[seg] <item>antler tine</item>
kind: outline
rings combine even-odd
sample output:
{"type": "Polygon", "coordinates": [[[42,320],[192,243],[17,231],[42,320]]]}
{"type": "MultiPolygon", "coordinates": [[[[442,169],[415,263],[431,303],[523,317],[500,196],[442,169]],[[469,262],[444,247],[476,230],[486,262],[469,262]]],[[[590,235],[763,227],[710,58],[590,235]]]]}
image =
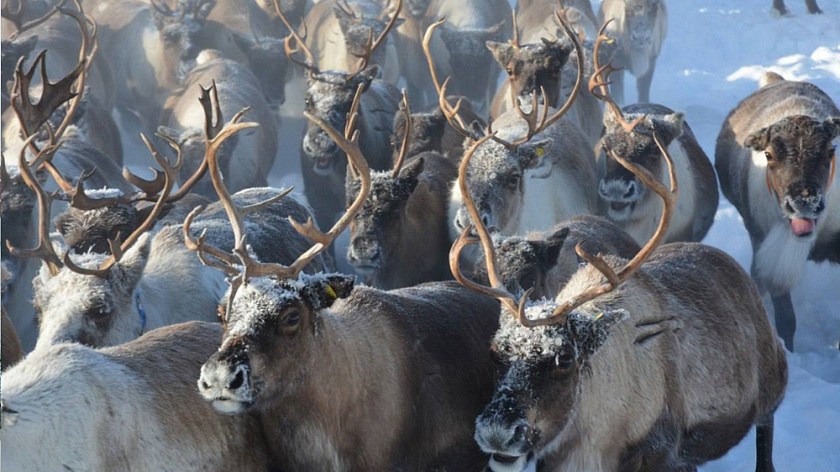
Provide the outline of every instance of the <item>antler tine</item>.
{"type": "Polygon", "coordinates": [[[205,120],[204,131],[206,136],[212,139],[220,132],[224,125],[224,122],[219,100],[218,101],[217,86],[213,79],[210,87],[205,89],[203,86],[199,85],[200,91],[199,102],[204,112],[205,120]]]}
{"type": "Polygon", "coordinates": [[[284,39],[284,47],[287,57],[293,62],[315,74],[319,73],[315,57],[311,50],[307,47],[303,38],[307,35],[306,24],[302,22],[303,32],[303,37],[300,36],[283,13],[279,5],[278,0],[273,0],[276,11],[281,20],[290,32],[289,36],[284,39]],[[294,54],[302,49],[306,57],[306,63],[294,58],[294,54]],[[292,38],[296,43],[296,47],[292,50],[291,45],[292,38]]]}
{"type": "Polygon", "coordinates": [[[584,57],[580,44],[575,34],[568,24],[562,17],[559,11],[555,11],[555,16],[565,34],[572,43],[577,57],[577,72],[575,84],[565,103],[549,117],[547,94],[544,88],[540,87],[543,106],[542,112],[539,111],[539,103],[536,90],[532,91],[532,104],[531,109],[527,114],[522,110],[515,92],[511,89],[511,96],[514,108],[519,115],[525,120],[528,130],[524,137],[511,143],[506,143],[501,140],[496,140],[509,148],[515,149],[519,146],[529,141],[536,135],[543,131],[566,114],[574,103],[581,89],[583,80],[583,72],[585,64],[584,57]]]}
{"type": "Polygon", "coordinates": [[[402,99],[399,112],[402,113],[405,118],[405,131],[401,145],[399,154],[394,166],[391,177],[394,179],[398,177],[407,154],[410,142],[412,123],[411,112],[406,90],[402,89],[402,99]]]}
{"type": "MultiPolygon", "coordinates": [[[[360,104],[361,97],[364,92],[364,84],[359,84],[355,94],[349,111],[346,116],[346,120],[344,134],[345,139],[353,141],[357,139],[358,131],[354,131],[359,116],[358,111],[360,104]]],[[[358,179],[358,174],[356,170],[352,165],[352,161],[348,157],[348,169],[351,173],[354,179],[358,179]]]]}
{"type": "Polygon", "coordinates": [[[478,148],[492,138],[493,134],[488,134],[475,142],[466,152],[461,162],[459,169],[458,183],[464,199],[464,203],[474,223],[466,228],[452,246],[449,256],[450,268],[455,279],[464,286],[470,289],[498,299],[502,303],[514,314],[524,311],[524,305],[528,297],[524,296],[517,304],[516,296],[510,293],[502,282],[496,263],[497,258],[494,245],[491,237],[479,214],[466,183],[466,175],[469,162],[478,148]],[[485,286],[477,283],[464,276],[460,269],[460,255],[464,248],[480,241],[483,248],[486,266],[491,286],[485,286]],[[478,239],[470,235],[474,226],[478,235],[478,239]]]}
{"type": "Polygon", "coordinates": [[[360,60],[355,69],[348,75],[348,79],[353,78],[366,69],[369,64],[373,54],[378,47],[383,43],[388,34],[392,29],[402,10],[403,0],[398,0],[397,7],[394,13],[387,24],[385,28],[376,39],[375,42],[372,38],[372,29],[371,31],[363,54],[359,56],[360,60]]]}
{"type": "Polygon", "coordinates": [[[235,276],[239,274],[239,270],[236,267],[238,261],[234,255],[220,250],[206,244],[206,228],[201,234],[198,239],[192,238],[191,227],[194,218],[204,211],[205,207],[201,205],[191,211],[185,220],[183,226],[183,232],[186,247],[190,250],[196,252],[203,264],[221,271],[225,273],[229,276],[235,276]],[[213,259],[207,258],[205,254],[209,254],[213,259]]]}
{"type": "Polygon", "coordinates": [[[336,2],[336,6],[337,6],[349,16],[354,19],[358,17],[355,11],[347,4],[346,0],[340,0],[336,2]]]}
{"type": "Polygon", "coordinates": [[[430,43],[435,30],[447,20],[442,16],[439,20],[433,23],[427,28],[422,41],[422,47],[429,67],[432,80],[438,94],[439,100],[439,106],[444,116],[451,127],[466,138],[472,139],[476,138],[470,131],[458,113],[461,102],[461,98],[454,106],[446,99],[446,89],[450,78],[446,79],[443,84],[439,81],[430,48],[430,43]]]}
{"type": "Polygon", "coordinates": [[[582,244],[576,245],[576,251],[579,256],[586,260],[604,275],[606,282],[600,286],[584,292],[556,308],[552,315],[546,318],[534,319],[520,318],[520,322],[527,327],[531,327],[558,323],[562,323],[574,309],[602,295],[614,290],[640,268],[662,242],[667,233],[675,208],[679,192],[675,168],[671,157],[666,147],[662,145],[658,135],[653,133],[654,141],[667,162],[671,189],[669,189],[654,176],[651,172],[644,168],[636,165],[611,151],[608,151],[613,158],[634,175],[646,186],[658,195],[663,200],[663,209],[658,226],[654,234],[636,256],[616,272],[609,265],[600,255],[594,256],[583,249],[582,244]]]}
{"type": "MultiPolygon", "coordinates": [[[[55,195],[48,194],[33,175],[30,166],[25,159],[26,149],[35,136],[29,136],[21,148],[18,160],[20,174],[24,183],[36,194],[39,211],[38,227],[39,231],[38,238],[38,245],[33,249],[21,249],[13,247],[7,240],[6,244],[12,256],[23,258],[40,258],[46,263],[51,274],[56,275],[61,268],[62,264],[52,245],[49,235],[51,205],[55,195]]],[[[40,153],[54,153],[61,144],[48,145],[42,149],[40,153]]]]}
{"type": "Polygon", "coordinates": [[[614,100],[609,93],[608,86],[611,83],[607,80],[611,74],[619,70],[612,65],[612,59],[605,65],[601,66],[600,61],[600,49],[603,42],[609,42],[614,40],[605,33],[606,29],[613,19],[608,19],[601,27],[597,36],[593,51],[593,63],[595,71],[589,81],[588,87],[591,94],[598,99],[603,101],[613,113],[620,124],[628,133],[634,130],[645,118],[645,116],[641,116],[632,122],[628,122],[624,117],[620,107],[614,100]]]}
{"type": "Polygon", "coordinates": [[[518,29],[516,11],[512,9],[512,18],[513,38],[509,42],[517,51],[521,49],[520,34],[518,29]]]}

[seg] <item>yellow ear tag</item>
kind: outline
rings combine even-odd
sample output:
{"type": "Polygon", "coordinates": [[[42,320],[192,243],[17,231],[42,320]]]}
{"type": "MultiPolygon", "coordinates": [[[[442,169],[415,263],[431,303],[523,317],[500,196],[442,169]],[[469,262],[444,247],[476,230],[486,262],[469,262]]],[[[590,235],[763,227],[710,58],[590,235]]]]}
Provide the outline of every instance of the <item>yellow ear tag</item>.
{"type": "Polygon", "coordinates": [[[331,300],[333,300],[337,299],[337,295],[332,287],[328,285],[326,288],[326,292],[328,296],[331,300]]]}
{"type": "Polygon", "coordinates": [[[603,311],[593,318],[593,321],[597,321],[601,319],[604,315],[603,311]]]}
{"type": "Polygon", "coordinates": [[[543,147],[538,147],[535,152],[537,157],[540,158],[544,156],[545,155],[545,151],[543,147]]]}

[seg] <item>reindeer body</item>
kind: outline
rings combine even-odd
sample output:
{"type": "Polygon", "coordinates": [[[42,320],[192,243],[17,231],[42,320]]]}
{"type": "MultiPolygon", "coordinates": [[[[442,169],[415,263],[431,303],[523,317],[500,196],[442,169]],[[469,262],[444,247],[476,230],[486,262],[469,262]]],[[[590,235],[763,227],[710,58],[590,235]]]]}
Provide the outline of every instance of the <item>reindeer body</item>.
{"type": "MultiPolygon", "coordinates": [[[[618,152],[631,161],[646,167],[662,181],[667,181],[668,168],[663,164],[658,151],[650,136],[654,132],[664,141],[672,158],[680,187],[680,192],[675,213],[664,242],[699,242],[704,238],[713,222],[718,205],[718,183],[712,164],[700,146],[688,124],[683,121],[683,115],[663,106],[654,104],[635,104],[623,108],[624,115],[631,121],[645,115],[644,120],[630,133],[625,132],[608,111],[605,121],[606,132],[601,144],[618,152]]],[[[656,230],[662,210],[662,204],[655,194],[641,188],[634,176],[602,152],[599,165],[600,181],[599,188],[600,212],[633,237],[640,244],[649,239],[656,230]]]]}
{"type": "MultiPolygon", "coordinates": [[[[614,18],[614,21],[607,26],[607,33],[618,42],[615,54],[615,67],[626,68],[636,78],[639,103],[650,102],[650,88],[657,59],[667,34],[667,11],[664,0],[604,0],[601,4],[599,17],[602,23],[614,18]]],[[[619,104],[624,103],[624,79],[623,70],[614,75],[614,83],[610,90],[619,104]]]]}
{"type": "MultiPolygon", "coordinates": [[[[244,107],[250,107],[247,118],[260,124],[258,128],[238,136],[235,142],[231,141],[220,157],[223,174],[233,191],[256,187],[266,187],[266,179],[273,165],[278,147],[277,118],[267,102],[258,80],[250,70],[235,61],[220,57],[218,51],[206,50],[199,54],[196,67],[167,101],[161,120],[162,125],[167,128],[164,132],[180,143],[186,161],[181,170],[181,183],[195,172],[204,158],[203,109],[198,99],[201,93],[201,87],[208,87],[215,81],[223,116],[231,117],[244,107]]],[[[210,197],[216,196],[207,177],[193,188],[196,193],[210,197]]]]}
{"type": "MultiPolygon", "coordinates": [[[[469,169],[468,187],[491,226],[496,226],[505,235],[524,234],[529,231],[547,230],[557,223],[578,215],[595,213],[597,205],[595,159],[585,137],[575,123],[563,118],[535,136],[531,142],[522,145],[515,154],[493,141],[488,141],[479,148],[469,169]]],[[[509,141],[525,136],[526,124],[516,111],[510,110],[493,123],[499,138],[509,141]]],[[[460,190],[456,184],[451,192],[450,213],[459,232],[469,223],[460,190]]]]}
{"type": "Polygon", "coordinates": [[[250,416],[226,417],[215,414],[196,392],[194,380],[202,362],[217,348],[221,329],[217,323],[194,323],[159,329],[123,346],[97,350],[78,345],[59,345],[33,354],[3,376],[3,422],[4,470],[13,471],[72,469],[78,471],[115,470],[187,472],[224,471],[268,472],[270,461],[256,419],[250,416]]]}
{"type": "Polygon", "coordinates": [[[740,103],[728,116],[717,140],[715,165],[724,195],[739,211],[749,232],[753,248],[752,274],[759,286],[773,297],[777,326],[788,347],[792,350],[795,316],[789,294],[803,276],[806,260],[840,262],[840,175],[831,175],[832,158],[840,135],[840,111],[828,96],[818,88],[808,83],[788,81],[772,74],[763,80],[764,86],[740,103]],[[810,232],[800,231],[795,224],[810,222],[810,232]]]}

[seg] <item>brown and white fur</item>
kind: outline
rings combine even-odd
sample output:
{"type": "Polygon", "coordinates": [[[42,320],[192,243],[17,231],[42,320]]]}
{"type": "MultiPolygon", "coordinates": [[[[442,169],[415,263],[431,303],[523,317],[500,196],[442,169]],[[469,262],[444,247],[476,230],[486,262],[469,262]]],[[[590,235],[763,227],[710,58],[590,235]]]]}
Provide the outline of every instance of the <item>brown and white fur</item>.
{"type": "MultiPolygon", "coordinates": [[[[274,163],[278,147],[277,129],[279,116],[274,113],[256,76],[245,66],[230,59],[224,59],[217,50],[205,50],[198,55],[195,67],[181,85],[167,100],[161,118],[162,132],[178,142],[185,160],[180,173],[180,185],[194,174],[203,161],[205,153],[204,124],[204,110],[198,99],[203,90],[215,83],[223,118],[229,119],[242,109],[251,107],[245,118],[259,124],[257,128],[241,133],[226,143],[219,156],[222,173],[229,187],[234,191],[267,185],[267,177],[274,163]]],[[[217,198],[208,176],[194,186],[194,192],[209,198],[217,198]]]]}
{"type": "Polygon", "coordinates": [[[740,213],[749,232],[753,248],[752,275],[760,287],[770,293],[773,303],[777,328],[789,350],[794,347],[795,315],[789,292],[797,286],[804,272],[807,260],[840,263],[840,174],[832,172],[840,136],[840,110],[822,90],[808,83],[788,81],[771,72],[762,79],[762,87],[740,103],[727,117],[717,141],[715,164],[724,194],[740,213]]]}
{"type": "Polygon", "coordinates": [[[235,415],[258,413],[273,452],[286,459],[281,469],[344,472],[365,470],[370,472],[443,470],[476,471],[486,462],[471,438],[474,419],[491,394],[493,364],[487,348],[498,321],[498,304],[488,297],[475,294],[451,282],[435,283],[387,292],[365,287],[354,287],[354,277],[337,274],[303,275],[294,280],[265,277],[252,279],[242,285],[224,313],[227,321],[221,347],[202,367],[198,390],[218,412],[235,415]]]}
{"type": "Polygon", "coordinates": [[[142,472],[223,472],[227,471],[266,472],[273,469],[256,417],[247,415],[229,417],[217,415],[196,391],[194,382],[202,362],[216,350],[221,332],[219,324],[194,322],[159,329],[125,345],[98,350],[74,344],[63,344],[35,353],[13,368],[3,373],[3,468],[9,472],[64,470],[82,471],[127,470],[142,472]]]}
{"type": "MultiPolygon", "coordinates": [[[[513,152],[492,140],[481,145],[470,163],[466,183],[488,227],[494,226],[504,235],[524,234],[530,231],[549,229],[558,222],[582,214],[595,214],[597,207],[597,185],[594,152],[577,125],[564,117],[513,152]]],[[[493,125],[500,139],[512,142],[526,134],[526,124],[514,109],[502,115],[493,125]]],[[[458,185],[453,185],[449,214],[459,234],[470,222],[458,185]]]]}
{"type": "MultiPolygon", "coordinates": [[[[650,102],[650,88],[657,60],[667,33],[667,11],[664,0],[604,0],[601,4],[599,15],[602,23],[613,18],[605,32],[617,41],[617,48],[614,63],[616,67],[627,69],[636,79],[639,103],[650,102]]],[[[613,75],[613,84],[610,88],[611,93],[619,104],[624,103],[624,73],[620,70],[613,75]]]]}
{"type": "MultiPolygon", "coordinates": [[[[519,290],[533,289],[530,298],[534,300],[554,298],[577,271],[584,260],[577,255],[575,248],[579,243],[590,254],[612,255],[628,259],[634,257],[641,247],[632,237],[608,220],[593,215],[580,215],[561,222],[548,231],[530,233],[524,236],[494,237],[494,247],[499,260],[498,267],[502,279],[511,293],[515,293],[519,290]]],[[[488,281],[486,268],[483,258],[476,264],[473,279],[486,285],[488,281]]]]}
{"type": "Polygon", "coordinates": [[[662,210],[662,200],[647,188],[630,172],[602,151],[605,147],[625,159],[649,170],[663,182],[668,182],[668,170],[652,137],[654,131],[672,157],[680,188],[676,209],[664,242],[701,242],[713,223],[718,204],[718,185],[713,166],[697,141],[683,114],[657,104],[634,104],[621,109],[628,122],[643,116],[646,118],[632,131],[627,133],[609,109],[605,112],[604,135],[600,143],[602,150],[599,160],[599,213],[611,220],[641,244],[651,238],[657,228],[662,210]]]}
{"type": "MultiPolygon", "coordinates": [[[[788,381],[785,354],[767,317],[757,290],[738,263],[720,250],[694,243],[675,243],[661,247],[621,287],[579,307],[561,324],[526,329],[504,308],[493,346],[504,366],[495,397],[476,421],[476,439],[484,451],[494,454],[489,467],[494,472],[519,472],[536,463],[539,470],[548,472],[613,472],[636,470],[664,472],[694,472],[701,463],[718,458],[741,441],[754,424],[758,424],[758,472],[772,472],[772,415],[782,399],[788,381]]],[[[590,265],[583,266],[573,277],[554,301],[529,302],[526,313],[531,319],[549,315],[559,304],[603,283],[603,274],[590,265]]],[[[627,260],[606,256],[609,266],[623,266],[627,260]]]]}
{"type": "MultiPolygon", "coordinates": [[[[154,234],[146,233],[125,254],[104,277],[76,273],[64,266],[55,276],[44,265],[34,281],[35,307],[39,313],[40,329],[36,350],[65,342],[76,342],[95,347],[115,345],[129,341],[152,329],[191,320],[216,321],[215,309],[225,290],[224,275],[203,264],[184,244],[183,229],[179,224],[162,228],[154,234]]],[[[285,218],[290,216],[305,221],[312,214],[293,199],[288,198],[250,215],[249,235],[253,244],[252,249],[266,261],[288,262],[302,247],[307,247],[307,240],[297,234],[285,218]]],[[[208,230],[207,240],[223,248],[234,247],[233,236],[219,204],[214,204],[192,224],[197,235],[203,228],[208,230]]],[[[260,202],[277,194],[279,190],[263,188],[239,192],[233,199],[244,205],[260,202]]],[[[95,253],[71,254],[74,260],[81,267],[96,267],[109,256],[95,253]]],[[[316,271],[331,268],[320,259],[309,268],[316,271]]]]}
{"type": "MultiPolygon", "coordinates": [[[[381,289],[392,289],[412,286],[426,282],[451,279],[448,263],[448,248],[452,245],[447,208],[451,182],[457,178],[457,167],[452,161],[436,153],[424,152],[407,161],[396,178],[392,177],[392,170],[373,173],[370,193],[364,207],[355,217],[351,226],[347,258],[366,283],[381,289]]],[[[349,206],[355,199],[359,191],[359,184],[348,182],[347,201],[349,206]]]]}

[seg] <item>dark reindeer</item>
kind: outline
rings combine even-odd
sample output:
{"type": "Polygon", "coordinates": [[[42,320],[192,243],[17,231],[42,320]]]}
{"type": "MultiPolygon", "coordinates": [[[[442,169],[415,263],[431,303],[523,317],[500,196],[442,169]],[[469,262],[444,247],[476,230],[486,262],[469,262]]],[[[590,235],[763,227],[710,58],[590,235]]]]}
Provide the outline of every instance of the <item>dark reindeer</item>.
{"type": "MultiPolygon", "coordinates": [[[[360,182],[358,195],[347,211],[326,234],[306,225],[294,225],[314,243],[291,265],[258,263],[247,251],[244,237],[231,254],[222,255],[236,263],[219,267],[231,276],[231,288],[220,307],[225,329],[221,347],[202,367],[198,390],[219,412],[232,415],[258,414],[275,455],[284,459],[281,470],[364,471],[478,470],[485,461],[470,436],[474,419],[492,389],[492,364],[487,349],[498,319],[498,306],[491,299],[460,288],[454,283],[438,283],[387,292],[354,285],[354,277],[338,274],[301,275],[300,268],[322,253],[349,224],[365,203],[371,188],[370,171],[349,127],[344,135],[307,111],[306,116],[325,128],[347,153],[350,165],[360,182]]],[[[241,211],[230,201],[221,180],[214,180],[236,234],[242,234],[241,211]]]]}
{"type": "Polygon", "coordinates": [[[589,263],[576,272],[554,300],[529,301],[529,292],[512,294],[503,283],[491,237],[469,195],[465,179],[468,162],[480,142],[466,152],[458,178],[484,251],[490,286],[479,285],[460,274],[459,257],[463,248],[478,241],[467,227],[451,249],[450,260],[455,278],[469,288],[499,299],[502,304],[501,327],[494,338],[493,349],[502,366],[495,396],[476,421],[476,440],[484,451],[492,455],[489,466],[493,472],[520,472],[524,470],[616,472],[626,470],[695,471],[700,464],[720,457],[733,447],[757,424],[757,472],[773,472],[772,457],[773,414],[782,399],[787,382],[786,356],[768,319],[757,289],[735,260],[717,249],[693,243],[675,243],[660,247],[677,203],[676,171],[665,146],[658,146],[669,164],[670,190],[645,169],[615,155],[663,200],[663,211],[657,231],[633,259],[594,255],[578,245],[575,252],[589,263]]]}
{"type": "MultiPolygon", "coordinates": [[[[426,282],[450,279],[445,250],[452,244],[447,207],[451,182],[457,177],[457,166],[449,159],[435,152],[423,152],[406,160],[412,141],[406,133],[401,141],[398,158],[392,171],[373,172],[370,193],[365,203],[350,225],[350,241],[347,258],[366,283],[378,288],[393,289],[412,286],[426,282]]],[[[401,113],[406,130],[414,129],[407,97],[404,92],[401,113]]],[[[360,187],[357,182],[347,182],[347,201],[349,205],[356,200],[360,187]]]]}
{"type": "Polygon", "coordinates": [[[770,292],[777,328],[789,350],[793,351],[796,319],[790,293],[804,274],[806,261],[840,263],[840,192],[830,187],[840,187],[840,178],[835,173],[837,145],[840,141],[840,111],[829,96],[812,84],[785,80],[776,74],[769,73],[762,80],[761,88],[745,99],[729,114],[718,137],[716,148],[716,167],[724,195],[738,210],[750,235],[753,249],[752,275],[761,289],[770,292]]]}

